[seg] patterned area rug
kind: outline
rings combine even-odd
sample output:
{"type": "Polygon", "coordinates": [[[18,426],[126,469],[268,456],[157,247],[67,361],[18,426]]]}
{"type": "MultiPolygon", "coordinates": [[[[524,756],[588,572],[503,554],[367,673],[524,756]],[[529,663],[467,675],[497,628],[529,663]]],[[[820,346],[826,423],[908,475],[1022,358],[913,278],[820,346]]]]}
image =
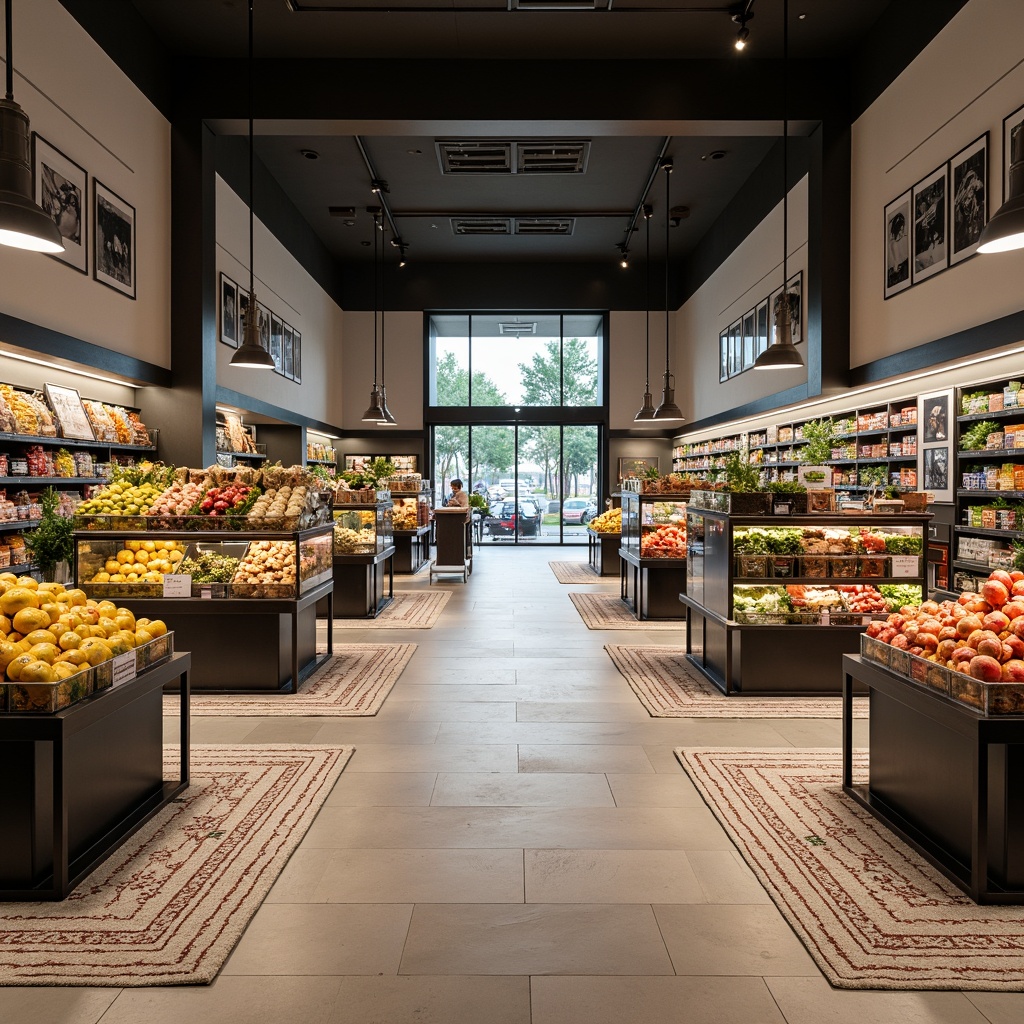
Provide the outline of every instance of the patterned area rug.
{"type": "Polygon", "coordinates": [[[585,584],[607,582],[614,582],[614,577],[602,577],[593,570],[588,563],[573,561],[549,561],[548,564],[560,584],[585,584]]]}
{"type": "Polygon", "coordinates": [[[620,598],[618,593],[578,593],[572,592],[568,594],[588,629],[597,630],[674,630],[682,635],[685,630],[685,620],[637,620],[628,607],[620,598]]]}
{"type": "MultiPolygon", "coordinates": [[[[0,903],[0,984],[10,986],[142,986],[211,983],[324,802],[353,751],[352,747],[269,745],[191,747],[191,786],[116,852],[61,903],[0,903]]],[[[177,746],[164,748],[166,769],[172,777],[177,772],[177,746]]]]}
{"type": "MultiPolygon", "coordinates": [[[[190,707],[191,716],[369,716],[377,713],[418,646],[412,643],[396,644],[335,644],[333,658],[302,685],[298,694],[257,694],[219,695],[191,692],[190,707]]],[[[164,696],[164,715],[177,715],[179,707],[179,697],[169,694],[164,696]]]]}
{"type": "MultiPolygon", "coordinates": [[[[768,749],[679,749],[675,752],[705,800],[832,985],[840,988],[1024,991],[1024,907],[978,906],[868,813],[845,796],[841,788],[841,752],[837,749],[818,750],[768,749]]],[[[867,756],[862,751],[854,762],[857,773],[866,776],[867,756]]]]}
{"type": "Polygon", "coordinates": [[[374,619],[360,618],[334,619],[334,629],[396,628],[417,629],[429,629],[435,624],[451,595],[449,591],[437,591],[431,592],[395,592],[393,601],[374,619]]]}
{"type": "MultiPolygon", "coordinates": [[[[841,718],[841,697],[798,697],[726,696],[687,664],[684,647],[670,646],[648,647],[625,645],[605,645],[605,649],[620,672],[653,717],[674,718],[841,718]]],[[[867,697],[854,699],[853,714],[855,718],[868,718],[867,697]]]]}

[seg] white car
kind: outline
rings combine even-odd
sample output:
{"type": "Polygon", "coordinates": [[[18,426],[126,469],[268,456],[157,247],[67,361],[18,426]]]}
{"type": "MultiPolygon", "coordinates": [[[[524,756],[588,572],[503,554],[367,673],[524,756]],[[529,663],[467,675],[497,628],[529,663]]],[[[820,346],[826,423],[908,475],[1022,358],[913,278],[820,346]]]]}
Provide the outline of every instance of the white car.
{"type": "Polygon", "coordinates": [[[596,501],[586,498],[571,498],[563,501],[561,513],[563,524],[575,524],[586,525],[598,512],[596,501]]]}

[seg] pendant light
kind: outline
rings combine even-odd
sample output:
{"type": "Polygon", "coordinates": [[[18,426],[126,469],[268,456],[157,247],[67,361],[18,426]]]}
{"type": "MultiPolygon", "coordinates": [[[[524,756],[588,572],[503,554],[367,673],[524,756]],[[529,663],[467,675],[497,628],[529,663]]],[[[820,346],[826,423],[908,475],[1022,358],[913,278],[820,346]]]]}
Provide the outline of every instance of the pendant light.
{"type": "Polygon", "coordinates": [[[396,419],[387,406],[385,378],[385,315],[384,268],[384,249],[383,244],[380,249],[380,304],[381,310],[380,319],[381,323],[380,332],[381,339],[380,344],[381,357],[380,402],[382,417],[379,422],[379,426],[392,426],[397,424],[396,419]]]}
{"type": "Polygon", "coordinates": [[[30,124],[28,116],[13,97],[12,0],[5,0],[6,40],[6,95],[0,102],[0,243],[17,248],[48,253],[62,252],[65,248],[57,223],[33,200],[33,182],[30,155],[30,124]]]}
{"type": "Polygon", "coordinates": [[[783,1],[783,70],[782,75],[783,105],[783,286],[779,308],[775,315],[776,341],[763,352],[754,363],[754,369],[788,369],[804,367],[804,361],[792,341],[790,301],[788,286],[788,130],[787,103],[788,73],[788,0],[783,1]]]}
{"type": "Polygon", "coordinates": [[[645,390],[642,407],[634,417],[634,422],[650,421],[656,417],[649,383],[650,375],[649,363],[650,355],[650,222],[652,215],[652,207],[644,205],[643,214],[646,224],[646,282],[645,327],[646,349],[645,390]]]}
{"type": "Polygon", "coordinates": [[[249,160],[249,258],[250,284],[246,320],[242,345],[235,351],[230,361],[230,366],[260,369],[276,369],[273,359],[261,342],[260,315],[254,283],[254,170],[253,113],[253,0],[249,0],[248,11],[248,96],[249,113],[248,126],[249,160]]]}
{"type": "Polygon", "coordinates": [[[1018,126],[1010,136],[1010,160],[1008,198],[987,223],[980,235],[978,252],[987,254],[1008,251],[1024,247],[1024,128],[1018,126]]]}
{"type": "Polygon", "coordinates": [[[377,324],[378,280],[377,271],[378,237],[380,229],[380,213],[379,208],[370,208],[373,219],[374,252],[373,269],[374,295],[373,312],[374,316],[373,327],[373,380],[370,396],[370,403],[362,418],[362,422],[371,422],[379,425],[386,421],[383,406],[381,391],[377,378],[377,324]]]}
{"type": "Polygon", "coordinates": [[[674,376],[670,372],[670,332],[669,313],[670,297],[669,293],[670,269],[670,239],[669,234],[671,223],[670,177],[673,167],[672,161],[666,157],[662,162],[662,167],[665,173],[666,192],[665,213],[666,242],[665,265],[665,368],[661,403],[655,411],[653,418],[657,421],[682,420],[684,417],[674,398],[674,376]]]}

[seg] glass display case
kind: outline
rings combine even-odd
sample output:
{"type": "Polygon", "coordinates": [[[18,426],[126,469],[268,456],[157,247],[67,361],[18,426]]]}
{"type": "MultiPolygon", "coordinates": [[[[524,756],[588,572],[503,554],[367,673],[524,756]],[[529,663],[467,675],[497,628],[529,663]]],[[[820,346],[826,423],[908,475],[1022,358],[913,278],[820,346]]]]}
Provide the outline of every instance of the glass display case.
{"type": "Polygon", "coordinates": [[[423,568],[429,560],[429,544],[431,509],[432,505],[430,483],[416,476],[415,480],[392,480],[392,506],[391,515],[393,531],[394,555],[394,569],[395,573],[412,574],[423,568]]]}
{"type": "Polygon", "coordinates": [[[686,559],[686,524],[687,502],[684,497],[661,494],[642,494],[622,492],[622,523],[621,542],[624,549],[639,558],[686,559]]]}
{"type": "Polygon", "coordinates": [[[392,501],[388,500],[371,503],[335,503],[333,510],[334,524],[333,531],[334,541],[333,552],[338,556],[379,554],[392,544],[392,501]]]}
{"type": "Polygon", "coordinates": [[[727,693],[792,694],[839,693],[841,689],[840,655],[858,651],[859,635],[872,618],[924,598],[924,546],[930,515],[905,513],[896,515],[852,514],[757,517],[732,515],[718,510],[691,507],[687,514],[687,585],[684,597],[688,624],[687,657],[712,681],[727,693]],[[801,650],[800,662],[794,663],[793,650],[801,650]]]}

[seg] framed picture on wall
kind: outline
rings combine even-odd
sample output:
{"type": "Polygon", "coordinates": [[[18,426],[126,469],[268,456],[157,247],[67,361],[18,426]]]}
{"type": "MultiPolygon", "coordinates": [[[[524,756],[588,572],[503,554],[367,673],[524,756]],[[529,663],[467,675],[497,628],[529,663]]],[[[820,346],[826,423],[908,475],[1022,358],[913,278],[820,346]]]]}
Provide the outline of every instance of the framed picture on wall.
{"type": "Polygon", "coordinates": [[[726,381],[729,377],[729,334],[727,329],[720,334],[720,382],[726,381]]]}
{"type": "Polygon", "coordinates": [[[240,345],[244,341],[245,335],[245,327],[248,311],[249,293],[243,289],[239,289],[237,296],[238,320],[238,336],[240,345]]]}
{"type": "Polygon", "coordinates": [[[294,332],[292,327],[286,323],[283,323],[282,340],[282,352],[291,352],[294,365],[294,332]]]}
{"type": "Polygon", "coordinates": [[[951,431],[955,425],[951,423],[952,398],[951,388],[935,393],[920,395],[918,399],[918,422],[922,440],[919,454],[918,477],[921,489],[932,493],[936,502],[949,502],[953,500],[952,473],[952,450],[951,431]]]}
{"type": "Polygon", "coordinates": [[[136,209],[94,178],[93,242],[94,246],[93,275],[96,280],[134,300],[136,295],[136,209]]]}
{"type": "Polygon", "coordinates": [[[792,336],[792,341],[795,346],[804,340],[803,321],[802,270],[790,277],[787,288],[790,310],[790,321],[792,336]]]}
{"type": "Polygon", "coordinates": [[[282,345],[283,325],[279,317],[275,314],[271,313],[269,318],[270,322],[270,346],[269,350],[275,366],[275,371],[287,376],[284,367],[283,349],[282,345]]]}
{"type": "Polygon", "coordinates": [[[730,377],[735,375],[741,372],[742,366],[741,337],[742,326],[741,321],[736,321],[729,329],[729,336],[730,342],[729,355],[730,377]]]}
{"type": "Polygon", "coordinates": [[[266,351],[270,353],[270,321],[271,315],[269,310],[261,303],[257,302],[257,313],[260,342],[266,351]]]}
{"type": "Polygon", "coordinates": [[[912,194],[913,223],[911,256],[912,282],[916,284],[928,279],[946,268],[948,260],[947,217],[947,188],[948,184],[947,165],[944,165],[913,187],[912,194]]]}
{"type": "Polygon", "coordinates": [[[239,323],[239,292],[238,285],[222,271],[220,275],[220,325],[219,338],[221,342],[234,348],[238,347],[240,338],[239,323]]]}
{"type": "Polygon", "coordinates": [[[1017,160],[1024,159],[1024,105],[1003,119],[1003,185],[1002,200],[1005,204],[1010,194],[1010,185],[1009,174],[1016,150],[1017,160]]]}
{"type": "Polygon", "coordinates": [[[908,190],[885,206],[884,213],[884,229],[885,251],[884,256],[885,278],[883,297],[887,299],[909,288],[911,284],[910,261],[911,190],[908,190]]]}
{"type": "Polygon", "coordinates": [[[988,136],[986,132],[949,161],[949,184],[950,266],[956,265],[977,252],[981,232],[987,222],[988,136]]]}
{"type": "Polygon", "coordinates": [[[294,334],[283,334],[282,339],[282,372],[285,377],[289,379],[293,379],[293,354],[294,334]]]}
{"type": "Polygon", "coordinates": [[[34,194],[35,201],[54,221],[61,235],[65,247],[64,251],[49,255],[84,274],[88,272],[87,261],[87,174],[84,169],[33,131],[32,136],[32,151],[34,194]]]}
{"type": "Polygon", "coordinates": [[[45,383],[44,388],[47,400],[54,413],[60,432],[60,436],[64,438],[86,440],[96,440],[95,433],[90,420],[84,409],[79,392],[74,388],[45,383]]]}
{"type": "Polygon", "coordinates": [[[301,371],[301,333],[297,330],[293,330],[293,380],[297,383],[301,383],[302,376],[301,371]]]}
{"type": "Polygon", "coordinates": [[[742,370],[747,370],[753,366],[755,355],[756,311],[752,309],[744,315],[742,322],[742,370]]]}
{"type": "Polygon", "coordinates": [[[618,478],[620,482],[629,477],[643,478],[650,469],[659,471],[659,456],[651,457],[619,457],[618,462],[618,478]]]}
{"type": "Polygon", "coordinates": [[[769,340],[769,299],[764,299],[756,308],[756,328],[755,359],[761,354],[766,351],[769,340]]]}

